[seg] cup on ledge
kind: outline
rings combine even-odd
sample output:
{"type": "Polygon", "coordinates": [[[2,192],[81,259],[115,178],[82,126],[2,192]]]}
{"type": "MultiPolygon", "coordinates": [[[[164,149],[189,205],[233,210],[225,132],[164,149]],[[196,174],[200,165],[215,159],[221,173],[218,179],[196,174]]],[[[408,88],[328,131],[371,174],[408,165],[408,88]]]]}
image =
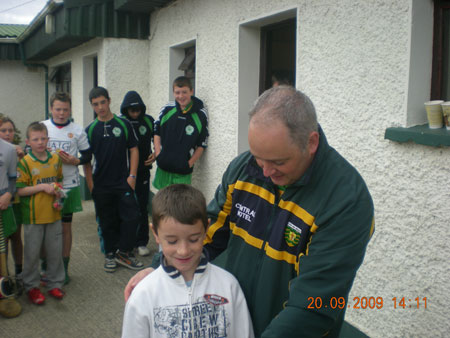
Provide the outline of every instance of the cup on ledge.
{"type": "Polygon", "coordinates": [[[441,100],[435,100],[433,101],[429,101],[424,103],[427,114],[427,117],[430,129],[435,129],[442,128],[443,126],[443,119],[442,108],[441,104],[445,102],[441,100]]]}
{"type": "Polygon", "coordinates": [[[450,130],[450,101],[447,101],[441,104],[442,108],[444,121],[444,125],[445,125],[447,130],[450,130]]]}

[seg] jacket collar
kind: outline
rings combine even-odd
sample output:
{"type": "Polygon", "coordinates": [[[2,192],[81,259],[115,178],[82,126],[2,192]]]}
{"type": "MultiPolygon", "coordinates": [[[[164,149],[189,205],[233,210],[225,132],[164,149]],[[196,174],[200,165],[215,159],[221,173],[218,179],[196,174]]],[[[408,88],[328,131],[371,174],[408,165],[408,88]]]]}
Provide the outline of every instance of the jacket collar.
{"type": "MultiPolygon", "coordinates": [[[[174,267],[167,264],[164,258],[164,254],[161,254],[160,259],[160,263],[165,272],[172,278],[175,279],[181,276],[181,272],[174,267]]],[[[206,269],[207,264],[209,260],[209,256],[205,248],[204,247],[202,253],[201,257],[200,262],[195,271],[194,275],[203,273],[206,269]]]]}

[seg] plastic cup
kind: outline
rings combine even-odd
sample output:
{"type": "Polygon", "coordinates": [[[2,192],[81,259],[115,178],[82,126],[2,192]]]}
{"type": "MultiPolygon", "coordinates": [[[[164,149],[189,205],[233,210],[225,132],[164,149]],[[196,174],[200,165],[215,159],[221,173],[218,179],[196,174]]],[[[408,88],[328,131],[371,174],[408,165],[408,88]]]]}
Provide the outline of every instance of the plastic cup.
{"type": "Polygon", "coordinates": [[[450,101],[448,101],[441,104],[443,113],[444,124],[445,124],[447,130],[450,130],[450,101]]]}
{"type": "Polygon", "coordinates": [[[443,126],[443,119],[442,108],[441,104],[445,102],[441,100],[435,100],[433,101],[429,101],[424,103],[427,114],[427,117],[430,129],[435,129],[442,128],[443,126]]]}

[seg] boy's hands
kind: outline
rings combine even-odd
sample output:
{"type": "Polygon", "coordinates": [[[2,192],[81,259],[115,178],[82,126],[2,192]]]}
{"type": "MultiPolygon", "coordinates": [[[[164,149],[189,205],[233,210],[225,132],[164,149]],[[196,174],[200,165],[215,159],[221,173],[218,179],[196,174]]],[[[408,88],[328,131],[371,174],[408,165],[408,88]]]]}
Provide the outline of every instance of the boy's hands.
{"type": "Polygon", "coordinates": [[[136,181],[136,177],[134,176],[133,178],[131,175],[127,178],[127,182],[130,187],[134,190],[135,190],[136,181]]]}
{"type": "Polygon", "coordinates": [[[58,153],[59,156],[63,164],[65,164],[77,166],[80,162],[81,161],[77,158],[61,150],[58,153]]]}
{"type": "Polygon", "coordinates": [[[146,166],[150,166],[156,159],[155,154],[153,153],[149,155],[147,159],[147,160],[144,161],[144,165],[146,166]]]}
{"type": "Polygon", "coordinates": [[[19,145],[15,145],[17,155],[18,159],[22,159],[25,155],[25,153],[23,149],[19,145]]]}
{"type": "Polygon", "coordinates": [[[11,193],[7,192],[0,197],[0,210],[6,210],[8,207],[10,203],[12,197],[11,193]]]}
{"type": "Polygon", "coordinates": [[[42,183],[38,185],[42,191],[48,194],[52,195],[56,195],[57,193],[54,188],[53,184],[50,184],[42,183]]]}

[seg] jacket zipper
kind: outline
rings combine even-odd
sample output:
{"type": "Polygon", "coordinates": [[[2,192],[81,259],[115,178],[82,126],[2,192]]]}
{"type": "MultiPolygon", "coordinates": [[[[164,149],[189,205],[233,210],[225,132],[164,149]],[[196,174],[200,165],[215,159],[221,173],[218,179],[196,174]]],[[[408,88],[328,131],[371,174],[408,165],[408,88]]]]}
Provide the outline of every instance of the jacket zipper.
{"type": "Polygon", "coordinates": [[[189,330],[192,335],[193,335],[194,331],[193,318],[192,297],[192,293],[194,281],[195,277],[192,281],[191,285],[187,287],[188,291],[188,297],[190,313],[189,319],[190,323],[190,328],[189,330]]]}

